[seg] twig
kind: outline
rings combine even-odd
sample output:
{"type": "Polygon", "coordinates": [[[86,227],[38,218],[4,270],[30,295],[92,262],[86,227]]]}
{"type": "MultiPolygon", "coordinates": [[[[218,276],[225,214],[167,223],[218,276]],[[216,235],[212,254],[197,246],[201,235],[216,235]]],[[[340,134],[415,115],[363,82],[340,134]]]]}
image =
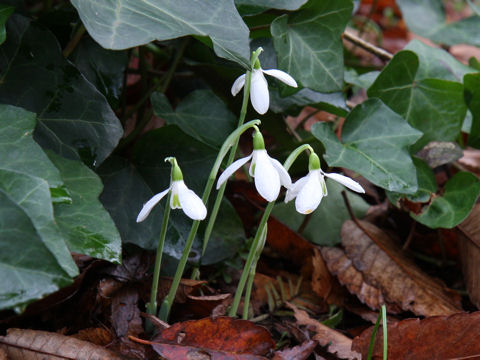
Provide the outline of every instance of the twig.
{"type": "Polygon", "coordinates": [[[383,60],[390,61],[394,56],[389,52],[370,43],[364,40],[350,32],[351,31],[346,30],[343,34],[343,38],[371,53],[383,60]]]}
{"type": "Polygon", "coordinates": [[[405,243],[404,244],[402,248],[403,251],[407,250],[413,238],[414,232],[415,234],[416,224],[418,222],[414,221],[407,238],[405,243]]]}

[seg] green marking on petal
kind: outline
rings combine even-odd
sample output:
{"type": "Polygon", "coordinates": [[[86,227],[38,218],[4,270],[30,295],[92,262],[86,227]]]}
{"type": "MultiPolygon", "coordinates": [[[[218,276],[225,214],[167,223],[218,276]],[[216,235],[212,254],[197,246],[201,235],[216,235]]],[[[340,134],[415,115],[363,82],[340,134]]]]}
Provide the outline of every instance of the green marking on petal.
{"type": "Polygon", "coordinates": [[[181,208],[181,207],[178,194],[173,194],[172,201],[172,206],[170,207],[175,208],[181,208]]]}

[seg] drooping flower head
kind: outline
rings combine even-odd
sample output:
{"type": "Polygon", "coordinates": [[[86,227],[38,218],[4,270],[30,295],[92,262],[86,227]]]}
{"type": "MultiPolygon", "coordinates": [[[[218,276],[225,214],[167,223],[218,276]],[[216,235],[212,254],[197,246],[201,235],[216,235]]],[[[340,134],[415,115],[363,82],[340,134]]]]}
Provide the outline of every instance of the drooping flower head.
{"type": "MultiPolygon", "coordinates": [[[[257,57],[255,62],[251,77],[250,94],[250,100],[255,110],[260,114],[264,114],[268,111],[270,99],[269,98],[268,84],[264,74],[266,74],[276,78],[286,84],[293,87],[298,87],[296,81],[287,73],[281,70],[275,69],[263,70],[257,57]]],[[[246,74],[243,74],[234,81],[231,90],[232,95],[236,96],[244,86],[246,79],[246,74]]]]}
{"type": "Polygon", "coordinates": [[[182,209],[187,216],[194,220],[202,220],[206,218],[207,210],[202,200],[191,190],[184,184],[182,172],[175,158],[173,157],[169,157],[164,160],[171,162],[172,166],[171,177],[171,184],[167,189],[155,195],[145,203],[137,217],[136,221],[141,222],[146,219],[156,204],[171,191],[170,202],[170,209],[182,209]]]}
{"type": "Polygon", "coordinates": [[[237,160],[230,165],[222,174],[219,178],[217,184],[217,189],[235,172],[246,163],[251,160],[251,164],[249,169],[249,173],[254,179],[255,186],[260,195],[269,202],[276,200],[279,194],[282,185],[287,188],[291,186],[291,180],[288,173],[279,161],[270,157],[265,149],[264,140],[262,135],[257,128],[253,138],[253,152],[248,156],[237,160]]]}
{"type": "Polygon", "coordinates": [[[325,176],[334,180],[354,191],[361,193],[365,192],[361,185],[352,179],[343,175],[334,173],[325,173],[321,170],[319,156],[312,151],[309,158],[309,173],[295,182],[287,191],[285,198],[285,202],[288,202],[296,197],[295,204],[296,209],[299,213],[308,214],[314,211],[319,205],[323,197],[328,195],[328,193],[324,177],[325,176]]]}

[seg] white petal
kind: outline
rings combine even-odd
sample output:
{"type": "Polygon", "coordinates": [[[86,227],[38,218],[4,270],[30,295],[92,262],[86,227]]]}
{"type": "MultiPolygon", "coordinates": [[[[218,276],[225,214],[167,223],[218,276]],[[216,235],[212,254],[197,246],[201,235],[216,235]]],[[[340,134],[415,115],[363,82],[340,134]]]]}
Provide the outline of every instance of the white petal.
{"type": "Polygon", "coordinates": [[[284,202],[286,203],[290,201],[297,196],[302,187],[303,187],[308,179],[308,175],[303,177],[298,180],[287,190],[284,202]]]}
{"type": "Polygon", "coordinates": [[[178,193],[180,205],[184,212],[187,216],[194,220],[204,220],[207,214],[207,210],[201,198],[196,195],[194,191],[190,190],[182,181],[178,185],[178,193]]]}
{"type": "Polygon", "coordinates": [[[253,70],[252,74],[251,85],[251,91],[250,98],[252,105],[256,111],[260,114],[264,114],[268,111],[269,105],[269,99],[268,84],[263,74],[262,70],[253,70]]]}
{"type": "Polygon", "coordinates": [[[295,88],[298,87],[297,83],[293,77],[292,77],[287,73],[283,71],[276,69],[271,69],[269,70],[263,70],[263,72],[278,79],[284,83],[295,88]]]}
{"type": "Polygon", "coordinates": [[[239,159],[234,162],[224,170],[224,171],[219,178],[217,182],[216,189],[218,190],[225,181],[242,166],[246,163],[252,158],[252,154],[244,158],[239,159]]]}
{"type": "Polygon", "coordinates": [[[324,175],[327,177],[332,179],[352,190],[361,193],[365,193],[365,191],[361,185],[359,183],[348,177],[340,174],[334,173],[325,173],[324,175]]]}
{"type": "Polygon", "coordinates": [[[270,158],[267,154],[266,150],[256,150],[256,163],[254,173],[255,186],[260,195],[265,199],[270,202],[274,201],[278,197],[280,190],[280,179],[279,175],[277,171],[271,162],[270,158]]]}
{"type": "Polygon", "coordinates": [[[310,172],[307,176],[308,178],[306,182],[299,192],[295,202],[296,210],[300,213],[304,214],[308,214],[312,212],[317,208],[321,201],[323,196],[324,196],[322,186],[320,181],[319,174],[315,172],[310,172]]]}
{"type": "Polygon", "coordinates": [[[231,89],[231,92],[233,96],[236,96],[243,87],[245,83],[245,81],[246,75],[244,74],[240,76],[234,81],[234,82],[231,89]]]}
{"type": "Polygon", "coordinates": [[[279,161],[275,159],[270,157],[271,162],[276,169],[279,175],[281,184],[288,189],[290,186],[291,188],[292,182],[290,176],[287,171],[279,161]]]}
{"type": "Polygon", "coordinates": [[[145,203],[137,217],[136,222],[141,222],[145,220],[146,218],[150,213],[155,205],[169,192],[170,188],[169,188],[155,195],[145,203]]]}

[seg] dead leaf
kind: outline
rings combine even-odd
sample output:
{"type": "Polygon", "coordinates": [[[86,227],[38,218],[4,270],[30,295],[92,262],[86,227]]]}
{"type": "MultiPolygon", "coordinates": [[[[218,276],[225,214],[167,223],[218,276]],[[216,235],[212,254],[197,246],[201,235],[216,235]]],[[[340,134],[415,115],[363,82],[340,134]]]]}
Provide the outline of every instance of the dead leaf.
{"type": "Polygon", "coordinates": [[[319,249],[315,248],[312,261],[313,265],[313,270],[311,284],[314,292],[329,304],[343,305],[346,292],[343,290],[335,277],[333,277],[326,264],[319,249]]]}
{"type": "Polygon", "coordinates": [[[299,325],[306,325],[312,327],[312,330],[316,333],[313,339],[318,341],[320,345],[327,347],[328,352],[334,354],[343,359],[360,359],[360,354],[351,350],[352,340],[339,332],[313,319],[303,310],[301,310],[292,304],[288,303],[286,304],[294,311],[294,315],[299,325]]]}
{"type": "Polygon", "coordinates": [[[444,283],[437,279],[432,278],[420,270],[393,242],[384,232],[372,224],[360,220],[363,230],[354,222],[350,220],[343,224],[341,233],[342,241],[346,256],[351,260],[354,267],[361,272],[366,282],[380,290],[388,303],[395,303],[404,310],[413,312],[417,315],[429,316],[440,315],[448,315],[462,311],[460,304],[460,298],[456,292],[447,288],[444,283]]]}
{"type": "Polygon", "coordinates": [[[181,359],[194,360],[266,360],[267,358],[259,355],[247,354],[236,354],[218,350],[206,349],[201,349],[190,346],[167,344],[152,344],[153,349],[164,359],[171,360],[181,359]]]}
{"type": "Polygon", "coordinates": [[[129,286],[125,286],[115,294],[115,296],[112,301],[111,314],[111,321],[116,333],[119,338],[124,338],[130,335],[138,336],[143,330],[142,322],[138,305],[138,293],[136,289],[129,286]]]}
{"type": "MultiPolygon", "coordinates": [[[[354,267],[351,260],[347,257],[342,249],[334,247],[323,247],[321,250],[323,257],[327,263],[328,268],[333,274],[337,276],[341,284],[345,285],[350,292],[358,297],[358,299],[372,309],[379,311],[382,305],[387,303],[380,289],[377,288],[366,283],[361,272],[354,267]]],[[[394,304],[388,304],[388,313],[401,313],[401,308],[394,304]]]]}
{"type": "Polygon", "coordinates": [[[286,349],[281,351],[277,351],[274,356],[273,360],[304,360],[308,358],[313,351],[318,342],[310,340],[303,343],[290,349],[286,349]]]}
{"type": "Polygon", "coordinates": [[[95,344],[101,346],[105,346],[113,341],[112,334],[107,330],[103,328],[89,328],[81,330],[76,334],[72,335],[72,337],[95,344]]]}
{"type": "MultiPolygon", "coordinates": [[[[201,280],[185,279],[181,279],[179,287],[175,297],[175,303],[185,303],[190,295],[195,291],[208,284],[208,282],[201,280]]],[[[160,277],[158,288],[158,299],[159,301],[166,297],[170,289],[173,279],[169,277],[160,277]]]]}
{"type": "Polygon", "coordinates": [[[442,165],[447,164],[461,158],[463,154],[462,148],[455,142],[444,142],[432,141],[416,154],[425,161],[430,167],[434,168],[442,165]]]}
{"type": "Polygon", "coordinates": [[[463,167],[472,172],[474,172],[477,176],[480,175],[480,150],[476,149],[468,148],[470,149],[465,149],[463,152],[463,157],[458,160],[458,163],[463,167]]]}
{"type": "Polygon", "coordinates": [[[61,359],[84,360],[90,360],[94,359],[99,360],[119,360],[124,359],[112,352],[94,344],[71,337],[49,332],[24,329],[9,329],[6,336],[0,336],[0,348],[6,352],[9,360],[57,360],[61,359]]]}
{"type": "Polygon", "coordinates": [[[465,284],[471,300],[479,309],[480,305],[480,268],[478,265],[480,261],[480,224],[479,220],[480,212],[480,204],[476,204],[470,214],[458,227],[461,232],[459,237],[460,253],[463,274],[465,280],[465,284]]]}
{"type": "Polygon", "coordinates": [[[0,360],[8,360],[6,352],[4,350],[0,348],[0,360]]]}
{"type": "Polygon", "coordinates": [[[241,354],[265,355],[276,345],[267,329],[245,320],[234,319],[229,317],[219,317],[214,319],[210,318],[206,318],[198,320],[192,320],[174,324],[155,337],[154,341],[160,343],[187,346],[204,349],[217,350],[230,353],[241,354]]]}
{"type": "MultiPolygon", "coordinates": [[[[459,313],[449,316],[439,316],[422,319],[409,319],[388,325],[388,359],[416,360],[428,358],[430,360],[476,359],[480,358],[480,344],[479,340],[480,326],[480,312],[470,313],[459,313]]],[[[373,327],[371,327],[353,340],[352,349],[361,353],[366,358],[367,353],[373,327]]],[[[383,353],[383,337],[381,329],[377,334],[374,351],[373,359],[382,359],[383,353]]]]}
{"type": "Polygon", "coordinates": [[[195,318],[199,318],[211,316],[214,310],[215,309],[219,310],[218,306],[224,305],[225,309],[231,302],[231,293],[225,294],[205,295],[201,296],[187,295],[187,300],[185,304],[176,312],[179,317],[181,313],[191,317],[191,314],[195,314],[195,318]]]}

